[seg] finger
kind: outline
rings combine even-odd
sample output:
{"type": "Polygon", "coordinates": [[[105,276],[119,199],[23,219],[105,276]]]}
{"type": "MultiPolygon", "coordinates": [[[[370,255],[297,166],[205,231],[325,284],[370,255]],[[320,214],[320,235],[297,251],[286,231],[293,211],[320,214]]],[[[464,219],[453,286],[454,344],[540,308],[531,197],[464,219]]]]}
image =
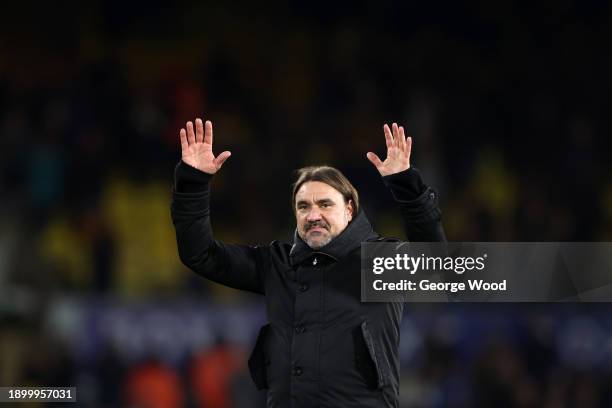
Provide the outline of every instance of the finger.
{"type": "Polygon", "coordinates": [[[199,118],[197,118],[195,122],[196,126],[196,142],[197,142],[201,143],[203,141],[204,131],[203,123],[201,119],[199,118]]]}
{"type": "Polygon", "coordinates": [[[231,152],[229,151],[225,151],[220,154],[214,159],[214,162],[218,169],[219,168],[220,168],[227,159],[231,156],[231,152]]]}
{"type": "Polygon", "coordinates": [[[179,135],[180,134],[181,149],[185,152],[188,148],[188,144],[186,132],[184,128],[181,128],[179,135]]]}
{"type": "Polygon", "coordinates": [[[399,147],[399,132],[397,123],[393,123],[392,126],[392,132],[394,144],[394,146],[399,147]]]}
{"type": "Polygon", "coordinates": [[[384,164],[382,162],[380,159],[376,154],[372,152],[368,152],[366,156],[367,156],[368,159],[377,169],[384,164]]]}
{"type": "Polygon", "coordinates": [[[400,126],[399,129],[399,146],[402,152],[405,152],[406,148],[406,139],[404,130],[403,126],[400,126]]]}
{"type": "Polygon", "coordinates": [[[408,160],[409,164],[410,163],[410,159],[412,144],[412,137],[407,137],[406,144],[406,150],[405,150],[408,160]]]}
{"type": "Polygon", "coordinates": [[[208,120],[205,123],[205,129],[204,142],[212,145],[213,141],[213,129],[212,122],[208,120]]]}
{"type": "Polygon", "coordinates": [[[193,123],[190,121],[188,121],[186,125],[187,131],[187,139],[190,145],[195,143],[195,136],[193,127],[193,123]]]}
{"type": "Polygon", "coordinates": [[[385,138],[387,149],[390,149],[393,145],[393,139],[390,128],[389,127],[387,124],[384,124],[383,128],[385,136],[385,138]]]}

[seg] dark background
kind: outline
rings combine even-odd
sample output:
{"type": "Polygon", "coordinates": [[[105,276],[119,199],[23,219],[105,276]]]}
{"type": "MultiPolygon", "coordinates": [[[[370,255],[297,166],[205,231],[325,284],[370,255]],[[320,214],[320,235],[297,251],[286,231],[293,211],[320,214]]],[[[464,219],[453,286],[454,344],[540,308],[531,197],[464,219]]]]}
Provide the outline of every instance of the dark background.
{"type": "MultiPolygon", "coordinates": [[[[325,163],[340,168],[359,189],[364,208],[378,232],[402,237],[398,211],[365,152],[384,153],[383,123],[399,122],[414,139],[412,163],[440,193],[446,232],[451,241],[612,241],[612,191],[609,142],[612,57],[612,5],[602,1],[500,2],[277,2],[233,4],[98,1],[77,4],[16,2],[0,7],[0,385],[76,385],[83,405],[104,407],[127,406],[259,407],[263,396],[255,392],[246,373],[246,358],[265,316],[261,299],[205,282],[179,264],[169,212],[173,169],[180,156],[178,129],[197,116],[214,121],[216,150],[234,153],[214,180],[212,212],[216,237],[228,242],[257,243],[291,239],[295,227],[289,199],[294,168],[325,163]]],[[[612,401],[612,321],[609,305],[408,305],[402,329],[402,405],[420,407],[465,406],[528,407],[608,406],[612,401]]]]}

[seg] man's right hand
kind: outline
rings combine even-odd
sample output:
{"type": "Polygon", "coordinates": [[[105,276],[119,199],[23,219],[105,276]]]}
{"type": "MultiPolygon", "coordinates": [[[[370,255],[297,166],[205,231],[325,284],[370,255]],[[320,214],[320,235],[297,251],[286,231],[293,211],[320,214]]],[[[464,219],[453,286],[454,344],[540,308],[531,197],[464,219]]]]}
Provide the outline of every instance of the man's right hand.
{"type": "Polygon", "coordinates": [[[195,133],[192,121],[187,122],[186,127],[180,130],[180,137],[182,153],[182,161],[191,166],[201,171],[212,175],[218,171],[231,154],[229,151],[225,151],[215,157],[212,151],[213,139],[213,133],[212,122],[207,120],[204,126],[201,119],[197,118],[195,121],[195,133]]]}

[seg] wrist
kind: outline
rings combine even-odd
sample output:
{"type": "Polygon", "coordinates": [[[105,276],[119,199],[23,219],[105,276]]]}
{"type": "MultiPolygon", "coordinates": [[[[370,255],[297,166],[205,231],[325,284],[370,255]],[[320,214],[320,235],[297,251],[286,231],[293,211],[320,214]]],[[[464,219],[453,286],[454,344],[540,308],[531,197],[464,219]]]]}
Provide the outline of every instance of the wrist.
{"type": "Polygon", "coordinates": [[[208,188],[212,179],[213,175],[202,171],[188,164],[181,160],[177,165],[175,169],[175,175],[174,179],[175,191],[181,193],[192,193],[206,191],[208,188]]]}
{"type": "Polygon", "coordinates": [[[394,173],[383,177],[383,181],[388,188],[390,188],[395,198],[402,201],[410,201],[420,196],[425,191],[427,187],[423,181],[419,170],[411,166],[407,169],[400,172],[394,173]]]}

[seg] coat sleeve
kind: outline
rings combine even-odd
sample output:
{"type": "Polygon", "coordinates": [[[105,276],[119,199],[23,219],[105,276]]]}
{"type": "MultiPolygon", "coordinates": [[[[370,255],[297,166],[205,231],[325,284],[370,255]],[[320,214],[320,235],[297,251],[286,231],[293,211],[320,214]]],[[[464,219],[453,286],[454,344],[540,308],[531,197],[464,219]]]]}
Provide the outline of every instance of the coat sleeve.
{"type": "Polygon", "coordinates": [[[172,218],[176,233],[179,256],[184,264],[198,274],[210,280],[232,288],[263,294],[265,289],[263,283],[265,252],[266,248],[246,245],[226,244],[214,239],[210,218],[210,183],[213,177],[188,165],[181,161],[175,168],[175,179],[171,211],[172,218]]]}
{"type": "Polygon", "coordinates": [[[424,184],[419,171],[412,166],[409,170],[383,177],[384,182],[391,191],[396,201],[399,205],[403,220],[406,234],[409,241],[416,242],[445,242],[446,238],[441,221],[441,213],[438,203],[438,193],[430,187],[424,184]]]}

